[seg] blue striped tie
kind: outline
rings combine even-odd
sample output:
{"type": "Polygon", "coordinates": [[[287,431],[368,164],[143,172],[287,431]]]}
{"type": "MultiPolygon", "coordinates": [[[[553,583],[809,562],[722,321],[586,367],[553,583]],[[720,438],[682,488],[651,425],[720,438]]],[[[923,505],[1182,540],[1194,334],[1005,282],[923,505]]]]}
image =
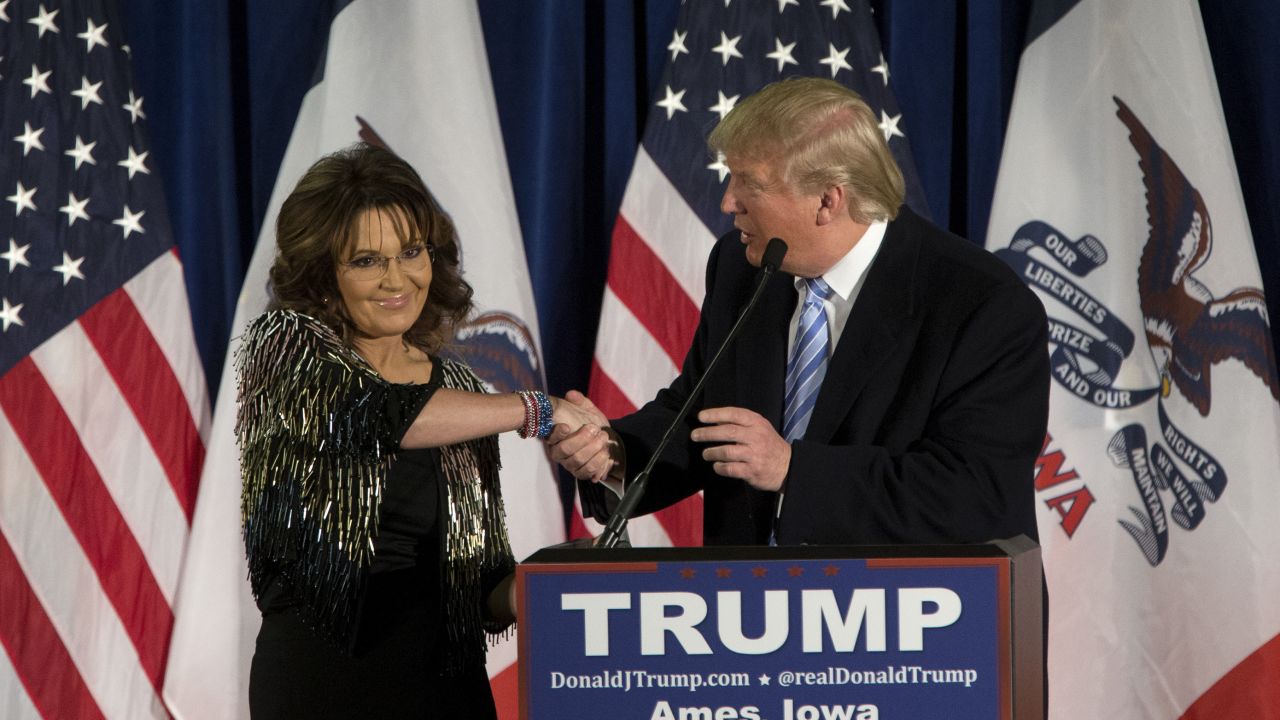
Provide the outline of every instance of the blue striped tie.
{"type": "Polygon", "coordinates": [[[821,278],[805,279],[807,290],[797,327],[795,343],[787,367],[784,404],[783,437],[790,442],[802,437],[807,429],[826,370],[830,344],[830,333],[823,301],[831,296],[832,290],[821,278]]]}

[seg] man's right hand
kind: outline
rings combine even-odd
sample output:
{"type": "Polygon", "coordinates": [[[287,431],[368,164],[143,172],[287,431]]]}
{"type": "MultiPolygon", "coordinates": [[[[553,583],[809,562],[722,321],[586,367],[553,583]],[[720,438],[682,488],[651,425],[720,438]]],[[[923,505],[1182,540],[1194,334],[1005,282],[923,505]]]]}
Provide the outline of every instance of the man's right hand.
{"type": "Polygon", "coordinates": [[[608,425],[608,420],[584,394],[572,389],[565,395],[565,400],[590,417],[593,421],[576,429],[564,424],[557,424],[546,441],[551,449],[551,457],[578,479],[588,479],[596,483],[609,477],[621,481],[624,476],[625,464],[625,453],[621,442],[608,425]]]}

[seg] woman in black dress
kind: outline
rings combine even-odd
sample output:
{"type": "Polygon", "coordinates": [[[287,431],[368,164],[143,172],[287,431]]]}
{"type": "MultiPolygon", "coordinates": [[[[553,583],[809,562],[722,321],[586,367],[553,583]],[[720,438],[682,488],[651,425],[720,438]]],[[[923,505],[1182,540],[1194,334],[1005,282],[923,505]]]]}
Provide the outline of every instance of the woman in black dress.
{"type": "Polygon", "coordinates": [[[271,270],[273,308],[249,324],[238,353],[239,399],[237,431],[241,450],[243,527],[253,591],[263,617],[250,676],[250,706],[254,718],[483,718],[496,716],[484,666],[485,633],[503,632],[514,619],[513,559],[507,538],[498,479],[497,432],[515,430],[528,437],[545,437],[557,421],[576,428],[586,421],[573,406],[536,391],[490,396],[468,367],[435,354],[470,311],[472,290],[458,272],[458,249],[453,225],[410,166],[385,149],[361,144],[323,158],[311,167],[282,206],[277,224],[278,255],[271,270]]]}

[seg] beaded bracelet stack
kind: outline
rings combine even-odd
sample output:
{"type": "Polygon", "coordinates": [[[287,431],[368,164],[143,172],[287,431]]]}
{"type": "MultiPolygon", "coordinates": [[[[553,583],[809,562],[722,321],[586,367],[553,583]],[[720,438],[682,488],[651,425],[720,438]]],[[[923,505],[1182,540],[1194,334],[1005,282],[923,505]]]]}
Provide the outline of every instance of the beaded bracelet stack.
{"type": "Polygon", "coordinates": [[[545,439],[550,435],[554,425],[552,405],[546,393],[539,391],[526,391],[517,392],[524,406],[525,414],[525,420],[523,426],[517,429],[518,437],[545,439]]]}

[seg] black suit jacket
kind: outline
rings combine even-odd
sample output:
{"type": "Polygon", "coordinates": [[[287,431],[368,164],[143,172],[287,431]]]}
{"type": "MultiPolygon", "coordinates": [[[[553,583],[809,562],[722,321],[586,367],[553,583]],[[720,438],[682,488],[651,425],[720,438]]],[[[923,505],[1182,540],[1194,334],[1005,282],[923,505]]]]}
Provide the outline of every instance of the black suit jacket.
{"type": "MultiPolygon", "coordinates": [[[[1040,301],[1009,268],[981,248],[933,226],[904,207],[889,226],[832,357],[805,438],[794,442],[777,537],[779,543],[865,544],[975,542],[1021,534],[1036,538],[1032,468],[1045,438],[1049,390],[1046,317],[1040,301]]],[[[750,408],[781,428],[789,321],[798,300],[791,275],[776,272],[747,325],[708,380],[701,398],[658,462],[637,514],[649,513],[704,489],[704,541],[708,544],[760,544],[768,541],[777,494],[755,490],[743,481],[717,476],[700,455],[704,445],[688,440],[698,409],[725,406],[750,408]]],[[[612,424],[626,445],[628,473],[639,472],[750,296],[758,271],[747,263],[736,231],[719,239],[709,258],[701,319],[680,375],[649,404],[612,424]]],[[[580,486],[584,511],[604,522],[615,502],[608,490],[584,481],[580,486]]]]}

